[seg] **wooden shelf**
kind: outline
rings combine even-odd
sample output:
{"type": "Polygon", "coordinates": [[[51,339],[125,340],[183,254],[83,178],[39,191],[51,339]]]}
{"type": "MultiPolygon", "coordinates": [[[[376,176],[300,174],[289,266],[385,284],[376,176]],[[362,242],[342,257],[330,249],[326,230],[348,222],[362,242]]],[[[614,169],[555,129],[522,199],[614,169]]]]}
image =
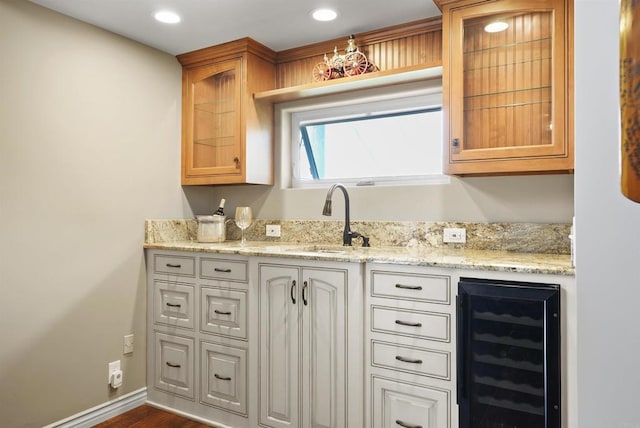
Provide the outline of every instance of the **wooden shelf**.
{"type": "Polygon", "coordinates": [[[403,68],[369,73],[358,76],[343,78],[297,86],[254,93],[254,100],[274,103],[279,103],[335,94],[342,94],[360,90],[435,79],[442,77],[442,67],[411,66],[403,68]]]}

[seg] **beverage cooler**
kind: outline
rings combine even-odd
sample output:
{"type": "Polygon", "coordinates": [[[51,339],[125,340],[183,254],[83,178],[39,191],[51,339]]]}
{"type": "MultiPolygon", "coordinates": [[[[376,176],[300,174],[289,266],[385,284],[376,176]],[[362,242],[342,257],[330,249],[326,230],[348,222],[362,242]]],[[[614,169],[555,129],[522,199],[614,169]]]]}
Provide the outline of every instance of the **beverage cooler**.
{"type": "Polygon", "coordinates": [[[460,428],[561,428],[560,361],[560,289],[559,285],[466,278],[461,278],[458,286],[457,313],[457,382],[460,428]]]}

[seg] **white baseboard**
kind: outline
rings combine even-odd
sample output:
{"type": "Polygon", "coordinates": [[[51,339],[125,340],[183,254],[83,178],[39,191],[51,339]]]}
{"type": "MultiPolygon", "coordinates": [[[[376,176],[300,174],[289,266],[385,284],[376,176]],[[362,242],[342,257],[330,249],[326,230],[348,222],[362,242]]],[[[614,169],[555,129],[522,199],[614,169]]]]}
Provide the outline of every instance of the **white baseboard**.
{"type": "Polygon", "coordinates": [[[89,428],[97,424],[119,415],[146,403],[147,397],[147,388],[145,387],[124,395],[113,400],[99,405],[44,427],[45,428],[89,428]]]}

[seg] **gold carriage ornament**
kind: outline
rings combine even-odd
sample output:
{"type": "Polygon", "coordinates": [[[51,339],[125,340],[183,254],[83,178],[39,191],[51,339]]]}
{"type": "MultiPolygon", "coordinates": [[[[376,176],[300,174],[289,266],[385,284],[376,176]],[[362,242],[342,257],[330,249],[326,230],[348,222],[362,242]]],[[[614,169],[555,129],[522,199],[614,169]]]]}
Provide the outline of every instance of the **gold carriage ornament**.
{"type": "Polygon", "coordinates": [[[356,47],[355,38],[352,34],[348,39],[348,46],[345,50],[345,55],[339,55],[336,47],[334,47],[334,54],[330,60],[325,53],[323,62],[316,64],[313,69],[313,78],[316,82],[358,75],[370,72],[379,71],[378,67],[368,61],[366,56],[356,47]]]}

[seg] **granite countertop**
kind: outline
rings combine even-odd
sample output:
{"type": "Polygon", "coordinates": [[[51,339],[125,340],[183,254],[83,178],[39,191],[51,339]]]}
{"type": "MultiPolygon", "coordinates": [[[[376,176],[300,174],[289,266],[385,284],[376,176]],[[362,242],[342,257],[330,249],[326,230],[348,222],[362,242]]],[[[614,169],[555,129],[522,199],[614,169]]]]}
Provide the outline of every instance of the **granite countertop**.
{"type": "Polygon", "coordinates": [[[170,242],[146,243],[144,247],[148,249],[155,249],[255,256],[287,257],[301,259],[369,263],[388,263],[451,268],[474,269],[541,274],[574,275],[575,271],[571,265],[570,256],[565,254],[546,254],[488,250],[432,248],[421,246],[396,247],[392,246],[363,248],[359,247],[344,247],[335,245],[283,243],[256,241],[247,242],[245,247],[240,246],[239,241],[229,241],[222,243],[200,243],[196,241],[168,241],[170,242]]]}

